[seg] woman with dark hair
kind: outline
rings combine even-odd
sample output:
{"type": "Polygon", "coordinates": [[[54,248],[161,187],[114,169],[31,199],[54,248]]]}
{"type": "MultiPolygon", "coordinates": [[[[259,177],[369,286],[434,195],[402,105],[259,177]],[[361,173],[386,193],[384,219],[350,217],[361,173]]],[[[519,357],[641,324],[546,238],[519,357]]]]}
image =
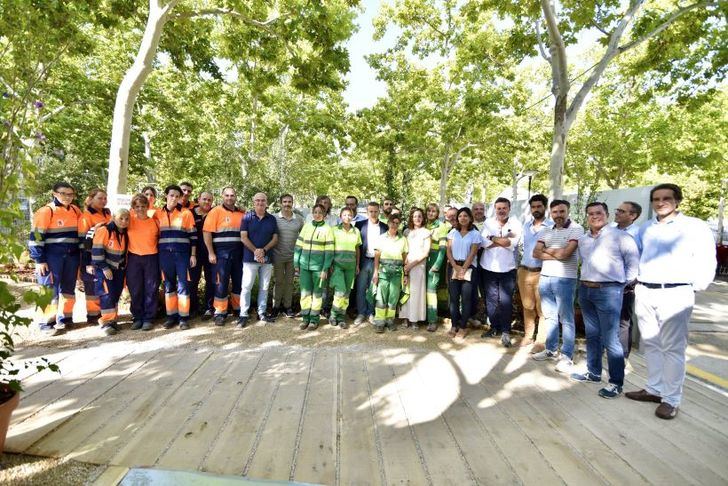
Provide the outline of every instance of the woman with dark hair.
{"type": "Polygon", "coordinates": [[[159,222],[154,218],[150,218],[147,213],[149,205],[148,200],[143,194],[137,194],[132,199],[131,203],[132,211],[128,230],[129,242],[127,264],[127,284],[131,298],[131,310],[133,321],[132,330],[151,330],[153,326],[152,322],[157,312],[159,281],[160,283],[158,246],[159,234],[159,222]]]}
{"type": "Polygon", "coordinates": [[[467,323],[472,313],[472,292],[476,283],[472,281],[473,270],[478,249],[481,243],[481,236],[473,224],[474,220],[471,210],[466,207],[457,210],[457,217],[455,226],[449,233],[447,237],[447,257],[450,264],[449,301],[452,326],[448,334],[452,337],[457,336],[459,332],[461,337],[468,336],[467,323]]]}
{"type": "Polygon", "coordinates": [[[408,240],[398,234],[401,217],[399,213],[392,213],[388,219],[388,231],[379,237],[376,245],[372,283],[377,287],[374,326],[375,332],[383,334],[385,327],[394,332],[397,328],[394,320],[402,286],[408,284],[408,273],[403,271],[408,252],[408,240]]]}
{"type": "Polygon", "coordinates": [[[87,324],[97,324],[101,314],[100,300],[95,291],[94,279],[95,271],[91,257],[91,248],[95,230],[99,227],[111,221],[111,211],[106,208],[107,202],[107,194],[102,188],[93,188],[85,200],[85,208],[79,221],[79,237],[82,243],[80,271],[80,277],[83,283],[86,302],[87,324]]]}
{"type": "Polygon", "coordinates": [[[294,251],[294,268],[299,273],[301,294],[300,301],[303,320],[300,326],[301,330],[307,329],[314,330],[318,327],[322,304],[323,287],[334,258],[334,240],[332,228],[324,220],[326,213],[326,208],[320,204],[316,204],[313,209],[312,214],[313,220],[305,225],[299,234],[294,251]]]}
{"type": "Polygon", "coordinates": [[[156,189],[152,186],[146,186],[141,190],[141,194],[147,198],[148,202],[148,213],[147,213],[149,217],[153,217],[156,210],[155,207],[155,203],[157,195],[156,189]]]}
{"type": "Polygon", "coordinates": [[[405,320],[405,326],[411,325],[417,330],[419,321],[425,321],[427,317],[426,298],[426,261],[429,255],[432,241],[431,235],[432,231],[424,227],[425,221],[425,212],[420,208],[415,207],[410,212],[406,234],[409,250],[403,271],[409,274],[409,298],[401,307],[399,317],[405,320]]]}
{"type": "Polygon", "coordinates": [[[163,207],[156,210],[154,217],[158,221],[160,230],[160,237],[158,246],[160,266],[164,283],[166,312],[167,318],[164,324],[165,329],[170,329],[178,324],[181,330],[189,329],[190,298],[188,274],[188,268],[196,266],[196,243],[197,235],[193,216],[190,210],[183,208],[180,202],[182,195],[182,189],[176,185],[170,185],[165,188],[166,203],[163,207]]]}

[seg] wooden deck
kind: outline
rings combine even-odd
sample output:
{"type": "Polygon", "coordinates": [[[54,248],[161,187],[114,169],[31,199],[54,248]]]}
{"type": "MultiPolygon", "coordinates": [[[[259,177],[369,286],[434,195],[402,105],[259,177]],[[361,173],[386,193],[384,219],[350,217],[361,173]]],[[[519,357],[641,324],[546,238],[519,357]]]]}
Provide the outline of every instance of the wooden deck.
{"type": "MultiPolygon", "coordinates": [[[[173,346],[156,337],[145,341],[88,341],[76,347],[23,349],[22,356],[44,355],[59,363],[64,375],[29,374],[19,408],[15,412],[5,448],[10,451],[128,467],[144,466],[239,475],[255,478],[330,484],[616,484],[677,484],[724,485],[728,483],[728,398],[688,379],[683,403],[678,419],[667,422],[654,417],[654,404],[636,403],[625,398],[608,401],[597,397],[598,386],[570,382],[553,371],[553,363],[534,363],[523,350],[498,348],[473,337],[460,346],[435,348],[346,345],[321,347],[281,344],[243,349],[241,345],[207,346],[173,346]]],[[[644,361],[633,356],[626,389],[642,387],[645,374],[644,361]]]]}

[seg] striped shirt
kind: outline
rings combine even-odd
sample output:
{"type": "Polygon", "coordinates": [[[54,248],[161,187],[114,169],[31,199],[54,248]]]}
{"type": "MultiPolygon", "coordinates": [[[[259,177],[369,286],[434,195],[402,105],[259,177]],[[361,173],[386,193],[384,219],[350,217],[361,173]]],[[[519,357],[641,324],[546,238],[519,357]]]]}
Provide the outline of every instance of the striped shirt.
{"type": "Polygon", "coordinates": [[[159,251],[176,252],[191,252],[191,246],[196,244],[197,237],[193,214],[179,204],[170,211],[166,205],[162,208],[157,209],[154,217],[158,221],[160,230],[160,237],[158,247],[159,251]]]}
{"type": "Polygon", "coordinates": [[[38,263],[47,263],[47,253],[76,253],[80,251],[81,241],[79,231],[79,222],[81,215],[80,209],[74,205],[64,206],[54,199],[52,203],[40,208],[34,215],[29,240],[29,250],[31,258],[38,263]]]}
{"type": "Polygon", "coordinates": [[[98,228],[94,235],[92,251],[92,260],[94,265],[98,268],[103,270],[107,268],[118,269],[125,263],[128,243],[128,237],[125,232],[119,232],[116,226],[113,222],[98,228]]]}
{"type": "MultiPolygon", "coordinates": [[[[578,224],[569,219],[564,227],[560,228],[554,227],[545,229],[541,231],[537,242],[543,242],[546,248],[553,248],[558,249],[565,248],[569,242],[573,241],[577,242],[584,232],[583,228],[578,224]]],[[[543,262],[541,274],[547,276],[569,278],[577,279],[578,259],[578,255],[576,250],[567,260],[544,260],[543,262]]]]}
{"type": "Polygon", "coordinates": [[[343,223],[333,228],[334,248],[334,264],[344,268],[351,269],[356,268],[356,255],[359,247],[362,243],[360,231],[352,225],[348,231],[344,230],[343,223]]]}
{"type": "Polygon", "coordinates": [[[240,228],[242,219],[245,213],[239,208],[228,209],[223,205],[212,208],[205,218],[203,226],[203,232],[207,232],[212,234],[212,241],[215,252],[221,251],[242,250],[242,243],[240,233],[240,228]]]}
{"type": "Polygon", "coordinates": [[[278,244],[273,248],[274,261],[279,263],[292,261],[294,254],[294,250],[297,238],[304,224],[303,218],[293,213],[290,219],[285,218],[281,212],[275,215],[278,231],[278,244]]]}

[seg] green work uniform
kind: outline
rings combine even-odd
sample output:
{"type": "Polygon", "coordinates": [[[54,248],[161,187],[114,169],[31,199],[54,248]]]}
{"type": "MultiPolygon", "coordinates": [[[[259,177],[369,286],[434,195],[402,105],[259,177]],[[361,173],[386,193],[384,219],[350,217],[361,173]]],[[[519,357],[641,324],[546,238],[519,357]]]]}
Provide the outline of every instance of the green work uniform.
{"type": "Polygon", "coordinates": [[[393,329],[396,310],[400,297],[404,259],[404,254],[409,252],[407,239],[399,235],[392,237],[387,233],[380,236],[377,245],[377,251],[379,255],[378,280],[374,322],[375,328],[382,329],[386,326],[393,329]]]}
{"type": "Polygon", "coordinates": [[[447,303],[447,291],[445,286],[444,290],[445,294],[441,296],[443,288],[440,284],[444,284],[444,277],[446,254],[447,235],[451,227],[449,222],[442,222],[436,221],[427,225],[427,229],[432,230],[432,242],[430,251],[426,265],[426,295],[427,317],[428,323],[432,324],[437,322],[438,301],[443,300],[447,303]],[[436,271],[431,271],[434,267],[436,271]]]}
{"type": "Polygon", "coordinates": [[[352,225],[348,231],[344,229],[343,224],[333,227],[334,249],[333,271],[331,276],[330,285],[334,292],[332,308],[333,316],[336,322],[341,322],[345,320],[345,314],[349,304],[349,297],[356,275],[357,254],[358,248],[362,243],[360,231],[352,225]]]}
{"type": "Polygon", "coordinates": [[[323,221],[319,222],[313,221],[305,225],[299,234],[294,251],[294,268],[299,269],[301,297],[300,299],[301,313],[304,323],[318,324],[322,305],[322,287],[323,281],[320,277],[321,271],[328,271],[332,264],[334,257],[334,244],[332,228],[323,221]]]}

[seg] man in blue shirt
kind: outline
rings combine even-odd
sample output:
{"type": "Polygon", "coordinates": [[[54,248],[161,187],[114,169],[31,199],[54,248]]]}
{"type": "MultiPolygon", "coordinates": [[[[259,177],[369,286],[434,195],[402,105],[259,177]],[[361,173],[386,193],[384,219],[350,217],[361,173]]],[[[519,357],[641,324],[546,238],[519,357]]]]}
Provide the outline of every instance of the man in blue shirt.
{"type": "Polygon", "coordinates": [[[257,276],[259,280],[257,306],[259,319],[269,322],[273,322],[273,317],[266,315],[267,295],[272,273],[273,254],[272,250],[278,242],[278,232],[276,218],[267,212],[267,197],[265,193],[256,193],[253,199],[254,210],[247,213],[241,222],[241,239],[243,243],[243,269],[240,316],[237,327],[243,329],[248,323],[251,292],[257,276]]]}
{"type": "Polygon", "coordinates": [[[578,251],[581,262],[580,284],[578,294],[580,307],[583,313],[587,343],[587,370],[583,373],[572,373],[571,380],[590,383],[601,383],[602,361],[603,350],[606,349],[609,371],[609,384],[598,392],[599,396],[609,399],[621,396],[624,379],[624,353],[619,338],[619,323],[623,289],[626,283],[630,283],[636,278],[639,259],[639,251],[633,238],[627,234],[614,228],[607,226],[608,212],[607,204],[600,202],[592,202],[585,207],[589,229],[578,241],[578,251]]]}

